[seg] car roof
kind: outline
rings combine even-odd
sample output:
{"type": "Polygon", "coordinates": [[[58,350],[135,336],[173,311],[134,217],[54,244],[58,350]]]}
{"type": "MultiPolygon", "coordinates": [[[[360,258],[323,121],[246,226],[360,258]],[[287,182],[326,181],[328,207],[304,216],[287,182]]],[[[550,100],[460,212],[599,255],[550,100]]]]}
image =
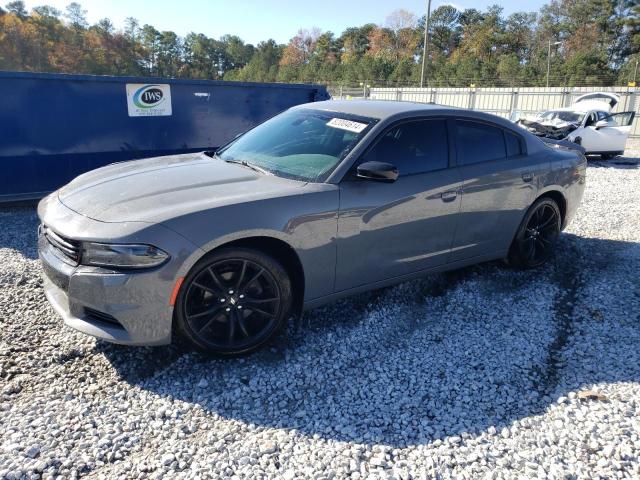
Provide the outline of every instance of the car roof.
{"type": "Polygon", "coordinates": [[[386,100],[329,100],[308,104],[304,104],[293,108],[295,109],[306,108],[331,112],[345,113],[378,119],[382,120],[402,113],[436,111],[460,111],[457,108],[432,104],[413,102],[386,100]]]}

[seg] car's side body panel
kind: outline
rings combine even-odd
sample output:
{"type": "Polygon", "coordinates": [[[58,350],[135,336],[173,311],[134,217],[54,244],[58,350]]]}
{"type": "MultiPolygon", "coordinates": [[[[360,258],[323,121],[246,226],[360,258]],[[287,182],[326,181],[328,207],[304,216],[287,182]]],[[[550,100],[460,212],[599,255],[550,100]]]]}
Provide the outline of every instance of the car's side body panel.
{"type": "Polygon", "coordinates": [[[304,306],[305,310],[313,309],[331,302],[357,294],[380,288],[391,286],[403,282],[423,277],[426,275],[449,271],[480,263],[498,259],[505,255],[487,254],[482,255],[455,262],[441,264],[433,267],[424,269],[374,282],[365,284],[352,288],[335,292],[330,295],[305,301],[304,306]]]}
{"type": "Polygon", "coordinates": [[[537,191],[538,179],[542,173],[548,170],[549,165],[548,154],[536,153],[532,155],[527,155],[475,164],[458,166],[463,181],[462,192],[462,201],[459,219],[459,224],[452,247],[450,261],[456,261],[490,252],[506,252],[526,211],[536,197],[537,191]]]}
{"type": "Polygon", "coordinates": [[[336,258],[336,236],[339,195],[337,186],[325,184],[310,184],[299,189],[299,193],[291,196],[275,197],[254,202],[229,205],[211,210],[205,210],[178,218],[165,221],[165,225],[175,231],[186,232],[191,241],[199,247],[200,252],[196,251],[185,262],[179,271],[184,276],[201,257],[203,252],[209,252],[230,242],[257,237],[268,237],[282,241],[295,251],[302,266],[305,277],[305,300],[316,298],[333,293],[336,258]]]}
{"type": "Polygon", "coordinates": [[[559,207],[564,208],[563,229],[569,224],[575,215],[581,201],[586,184],[586,171],[587,161],[584,155],[578,153],[573,150],[565,149],[555,149],[549,157],[550,165],[549,169],[540,175],[538,183],[538,197],[547,194],[561,194],[564,201],[565,205],[559,207]]]}
{"type": "Polygon", "coordinates": [[[449,199],[442,194],[459,191],[461,184],[458,172],[452,168],[399,178],[393,183],[386,183],[347,179],[340,184],[340,214],[338,224],[338,260],[336,268],[336,291],[343,290],[434,267],[446,263],[456,225],[457,215],[460,205],[460,198],[456,195],[449,199]]]}

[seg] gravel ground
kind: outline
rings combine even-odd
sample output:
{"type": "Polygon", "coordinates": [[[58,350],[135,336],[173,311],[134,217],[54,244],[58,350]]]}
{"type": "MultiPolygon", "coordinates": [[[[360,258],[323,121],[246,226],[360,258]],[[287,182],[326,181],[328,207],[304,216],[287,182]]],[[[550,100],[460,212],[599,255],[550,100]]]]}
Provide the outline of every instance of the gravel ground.
{"type": "Polygon", "coordinates": [[[213,360],[170,347],[150,349],[117,347],[66,329],[44,299],[35,247],[36,216],[32,208],[0,208],[0,478],[317,478],[640,478],[640,177],[639,147],[628,158],[590,164],[585,199],[573,223],[562,237],[557,258],[547,269],[517,273],[495,262],[362,295],[307,313],[300,325],[291,325],[273,347],[245,359],[213,360]]]}

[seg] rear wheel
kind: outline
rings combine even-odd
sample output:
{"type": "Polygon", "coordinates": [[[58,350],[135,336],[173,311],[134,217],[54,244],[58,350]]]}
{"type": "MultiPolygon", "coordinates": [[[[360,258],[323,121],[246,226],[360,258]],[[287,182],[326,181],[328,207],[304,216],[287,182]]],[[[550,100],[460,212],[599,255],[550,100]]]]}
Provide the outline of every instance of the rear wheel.
{"type": "Polygon", "coordinates": [[[554,252],[557,239],[561,230],[561,213],[556,202],[549,198],[541,198],[534,203],[525,216],[510,249],[509,258],[509,263],[519,268],[535,268],[547,262],[554,252]]]}
{"type": "Polygon", "coordinates": [[[292,290],[290,281],[285,269],[273,258],[255,250],[243,248],[220,249],[197,263],[184,281],[176,302],[176,326],[179,335],[197,348],[210,353],[229,356],[252,352],[267,343],[279,330],[287,319],[292,304],[292,290]]]}

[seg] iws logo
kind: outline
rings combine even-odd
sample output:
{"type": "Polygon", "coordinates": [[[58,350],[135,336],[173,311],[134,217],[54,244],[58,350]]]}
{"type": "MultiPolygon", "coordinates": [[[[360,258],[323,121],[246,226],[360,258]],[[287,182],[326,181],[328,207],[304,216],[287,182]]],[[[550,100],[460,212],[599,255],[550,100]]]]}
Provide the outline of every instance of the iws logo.
{"type": "Polygon", "coordinates": [[[154,107],[160,104],[163,100],[164,95],[162,91],[158,85],[150,85],[141,88],[137,90],[134,94],[133,99],[134,104],[139,108],[149,108],[154,107]]]}

